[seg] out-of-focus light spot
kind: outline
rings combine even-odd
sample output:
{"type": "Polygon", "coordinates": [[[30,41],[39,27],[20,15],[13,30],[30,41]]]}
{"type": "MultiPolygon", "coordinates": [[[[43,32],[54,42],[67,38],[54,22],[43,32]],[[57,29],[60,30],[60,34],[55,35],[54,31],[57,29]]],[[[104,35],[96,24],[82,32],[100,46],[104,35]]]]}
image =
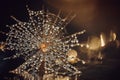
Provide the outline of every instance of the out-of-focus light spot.
{"type": "Polygon", "coordinates": [[[83,43],[82,45],[81,43],[80,47],[84,47],[83,43]]]}
{"type": "Polygon", "coordinates": [[[4,51],[5,47],[6,46],[2,43],[4,42],[0,43],[0,50],[3,51],[4,51]]]}
{"type": "Polygon", "coordinates": [[[102,47],[106,46],[105,45],[105,41],[104,34],[100,34],[101,46],[102,47]]]}
{"type": "Polygon", "coordinates": [[[82,64],[86,64],[87,63],[83,60],[82,59],[82,64]]]}
{"type": "Polygon", "coordinates": [[[115,41],[117,36],[115,32],[111,31],[110,34],[110,41],[115,41]]]}
{"type": "Polygon", "coordinates": [[[77,51],[73,50],[69,50],[67,53],[68,57],[67,61],[68,59],[68,62],[73,63],[71,64],[77,63],[78,59],[77,56],[77,51]]]}
{"type": "Polygon", "coordinates": [[[100,45],[100,41],[99,37],[94,36],[94,37],[91,38],[89,42],[89,47],[90,45],[89,49],[91,50],[95,50],[99,49],[100,45]]]}
{"type": "Polygon", "coordinates": [[[116,40],[116,33],[113,33],[113,40],[116,40]]]}
{"type": "Polygon", "coordinates": [[[98,57],[98,59],[102,60],[103,58],[103,56],[101,52],[99,52],[98,57]]]}
{"type": "Polygon", "coordinates": [[[89,48],[89,46],[90,45],[86,44],[86,47],[89,48]]]}

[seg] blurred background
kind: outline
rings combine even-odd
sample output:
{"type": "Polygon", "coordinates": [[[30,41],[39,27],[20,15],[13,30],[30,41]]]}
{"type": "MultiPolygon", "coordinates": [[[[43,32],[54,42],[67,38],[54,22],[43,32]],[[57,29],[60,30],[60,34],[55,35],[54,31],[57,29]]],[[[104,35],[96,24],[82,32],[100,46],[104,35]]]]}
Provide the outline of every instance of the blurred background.
{"type": "MultiPolygon", "coordinates": [[[[118,80],[120,79],[119,75],[120,61],[120,1],[118,0],[1,0],[0,3],[0,31],[8,32],[10,30],[5,26],[7,25],[11,25],[17,23],[9,16],[14,16],[21,21],[27,21],[29,20],[28,13],[26,7],[27,4],[31,10],[41,10],[44,5],[50,12],[51,12],[55,14],[60,10],[62,10],[63,14],[68,14],[72,11],[77,16],[65,27],[67,28],[67,32],[70,34],[80,31],[84,29],[87,30],[85,34],[79,37],[80,43],[82,44],[81,47],[76,48],[79,54],[79,57],[83,59],[85,61],[85,65],[79,66],[83,74],[81,75],[79,80],[118,80]]],[[[15,59],[16,60],[3,61],[2,59],[7,56],[10,56],[15,53],[7,51],[5,52],[0,51],[0,80],[10,80],[7,78],[11,78],[15,76],[16,76],[16,74],[12,74],[7,72],[14,69],[24,62],[25,61],[21,58],[15,59]]],[[[2,34],[0,34],[0,42],[5,41],[6,37],[2,34]]]]}

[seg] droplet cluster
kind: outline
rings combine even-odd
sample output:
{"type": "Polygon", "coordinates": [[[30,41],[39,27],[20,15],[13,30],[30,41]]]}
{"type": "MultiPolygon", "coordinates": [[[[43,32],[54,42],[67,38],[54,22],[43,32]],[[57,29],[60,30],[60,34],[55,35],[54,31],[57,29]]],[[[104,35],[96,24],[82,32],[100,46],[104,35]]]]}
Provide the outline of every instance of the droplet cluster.
{"type": "MultiPolygon", "coordinates": [[[[13,56],[5,59],[14,58],[16,58],[22,56],[25,60],[26,61],[15,70],[16,73],[23,74],[27,72],[30,76],[35,77],[31,80],[36,80],[35,78],[39,77],[39,76],[41,69],[40,70],[41,65],[43,66],[45,74],[64,75],[72,76],[80,74],[81,72],[68,61],[68,55],[70,51],[73,47],[78,46],[80,45],[78,40],[77,37],[79,35],[84,33],[86,31],[84,30],[68,36],[65,35],[65,26],[69,23],[70,19],[72,19],[73,16],[69,16],[69,18],[68,19],[64,18],[63,19],[59,16],[61,15],[56,15],[52,13],[44,11],[45,10],[37,11],[33,11],[28,9],[29,15],[29,20],[28,22],[24,22],[16,20],[17,22],[17,23],[11,26],[9,26],[10,30],[8,34],[7,32],[7,36],[8,36],[5,43],[6,49],[13,50],[17,53],[13,56]]],[[[76,54],[77,56],[77,53],[76,54]]]]}

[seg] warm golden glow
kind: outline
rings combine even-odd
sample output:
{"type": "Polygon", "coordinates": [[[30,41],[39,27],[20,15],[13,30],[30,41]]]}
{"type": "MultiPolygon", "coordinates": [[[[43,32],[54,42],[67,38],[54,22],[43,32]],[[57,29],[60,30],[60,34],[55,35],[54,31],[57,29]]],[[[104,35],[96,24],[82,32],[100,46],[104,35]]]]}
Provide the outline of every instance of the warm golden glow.
{"type": "Polygon", "coordinates": [[[102,60],[103,58],[102,52],[101,54],[99,51],[98,58],[98,59],[102,60]]]}
{"type": "Polygon", "coordinates": [[[82,59],[82,64],[86,64],[87,63],[83,60],[82,59]]]}
{"type": "Polygon", "coordinates": [[[113,40],[116,40],[116,33],[113,33],[113,40]]]}
{"type": "Polygon", "coordinates": [[[87,43],[86,46],[88,49],[90,47],[87,43]]]}
{"type": "Polygon", "coordinates": [[[91,37],[91,38],[88,43],[87,45],[89,45],[89,47],[85,46],[89,49],[92,50],[98,50],[100,47],[101,43],[100,42],[100,38],[95,36],[91,37]]]}
{"type": "Polygon", "coordinates": [[[0,50],[3,51],[4,51],[5,45],[0,45],[0,50]]]}
{"type": "Polygon", "coordinates": [[[67,61],[73,64],[78,62],[79,60],[77,57],[77,51],[73,50],[70,50],[67,52],[68,58],[67,60],[69,60],[67,61]]]}
{"type": "Polygon", "coordinates": [[[48,45],[49,47],[48,43],[41,43],[39,46],[40,50],[45,53],[48,51],[48,45]]]}
{"type": "Polygon", "coordinates": [[[101,46],[102,47],[106,46],[105,45],[105,39],[103,34],[100,34],[101,46]]]}
{"type": "Polygon", "coordinates": [[[117,36],[115,32],[111,31],[110,34],[110,41],[115,41],[117,36]]]}
{"type": "Polygon", "coordinates": [[[43,77],[44,80],[71,80],[71,79],[69,76],[65,76],[57,75],[55,78],[54,74],[45,74],[43,77]]]}

